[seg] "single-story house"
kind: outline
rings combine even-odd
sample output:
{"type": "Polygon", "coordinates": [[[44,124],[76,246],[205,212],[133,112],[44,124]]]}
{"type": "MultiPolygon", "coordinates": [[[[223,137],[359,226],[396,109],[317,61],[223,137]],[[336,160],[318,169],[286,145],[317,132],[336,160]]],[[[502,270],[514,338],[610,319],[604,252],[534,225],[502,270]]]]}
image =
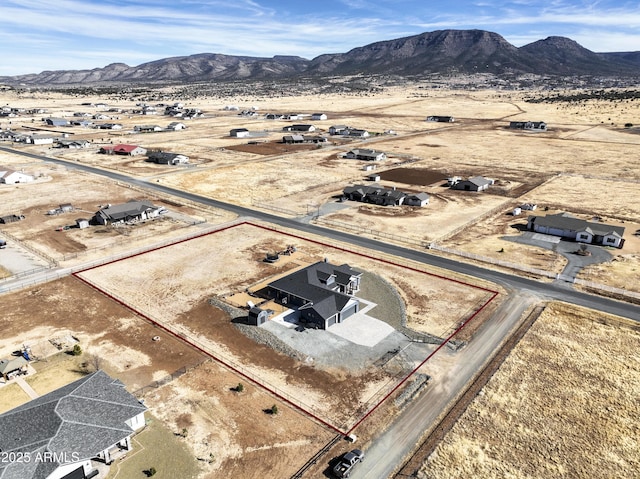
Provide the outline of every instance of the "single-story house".
{"type": "Polygon", "coordinates": [[[291,308],[295,308],[301,322],[323,329],[342,322],[359,311],[359,301],[353,295],[359,291],[362,273],[355,270],[346,264],[338,266],[322,261],[313,264],[274,281],[267,286],[268,295],[276,301],[291,308]]]}
{"type": "Polygon", "coordinates": [[[176,165],[185,164],[189,163],[189,157],[185,155],[175,153],[160,151],[153,151],[148,154],[148,161],[150,161],[159,164],[176,165]]]}
{"type": "Polygon", "coordinates": [[[185,124],[180,122],[171,122],[167,127],[168,130],[172,130],[176,131],[185,129],[187,128],[185,124]]]}
{"type": "Polygon", "coordinates": [[[0,224],[7,224],[19,221],[25,219],[25,215],[21,215],[11,214],[12,215],[8,215],[0,217],[0,224]]]}
{"type": "Polygon", "coordinates": [[[4,171],[0,171],[0,183],[5,184],[14,184],[32,182],[35,178],[31,175],[11,170],[6,170],[4,171]]]}
{"type": "Polygon", "coordinates": [[[78,149],[86,148],[91,144],[89,140],[81,139],[76,140],[66,139],[59,139],[55,141],[59,148],[78,149]]]}
{"type": "Polygon", "coordinates": [[[339,135],[343,133],[344,131],[349,129],[349,127],[345,125],[333,125],[328,130],[330,135],[339,135]]]}
{"type": "Polygon", "coordinates": [[[377,185],[373,186],[357,185],[343,188],[343,195],[350,200],[370,203],[383,206],[397,206],[402,205],[407,194],[399,190],[386,188],[377,185]]]}
{"type": "Polygon", "coordinates": [[[542,121],[537,122],[527,121],[511,121],[509,127],[511,129],[518,129],[532,131],[546,131],[547,127],[546,123],[542,121]]]}
{"type": "Polygon", "coordinates": [[[428,194],[424,192],[418,193],[411,193],[406,196],[404,200],[404,204],[408,206],[417,206],[421,207],[426,206],[429,202],[430,198],[428,194]]]}
{"type": "Polygon", "coordinates": [[[455,120],[453,116],[442,116],[435,115],[431,116],[427,116],[426,121],[433,122],[454,122],[455,120]]]}
{"type": "Polygon", "coordinates": [[[486,190],[489,186],[493,184],[493,180],[486,178],[482,176],[476,176],[466,179],[468,180],[460,180],[451,185],[451,188],[457,190],[469,191],[473,191],[477,192],[486,190]]]}
{"type": "Polygon", "coordinates": [[[362,138],[366,138],[370,136],[369,132],[365,130],[361,129],[357,129],[352,128],[345,130],[338,134],[349,137],[362,138]]]}
{"type": "Polygon", "coordinates": [[[289,131],[308,132],[312,132],[316,130],[315,126],[310,124],[294,124],[287,126],[283,127],[283,131],[289,131]]]}
{"type": "Polygon", "coordinates": [[[381,177],[379,173],[371,173],[373,174],[369,174],[367,177],[368,180],[374,182],[379,182],[381,179],[381,177]]]}
{"type": "Polygon", "coordinates": [[[0,450],[7,460],[0,462],[0,479],[86,479],[97,475],[97,470],[93,468],[91,460],[96,459],[107,464],[112,463],[111,454],[117,450],[131,450],[131,437],[146,425],[144,414],[147,408],[124,388],[123,383],[110,377],[103,371],[99,370],[69,384],[8,411],[0,415],[0,450]]]}
{"type": "Polygon", "coordinates": [[[103,123],[105,124],[101,124],[95,125],[96,128],[101,129],[120,130],[124,127],[120,124],[114,123],[103,123]]]}
{"type": "Polygon", "coordinates": [[[235,128],[230,130],[230,136],[232,137],[241,138],[245,138],[251,136],[250,131],[246,128],[235,128]]]}
{"type": "Polygon", "coordinates": [[[311,115],[311,119],[315,121],[320,121],[327,120],[327,115],[323,113],[314,113],[311,115]]]}
{"type": "Polygon", "coordinates": [[[142,133],[158,132],[163,130],[163,128],[157,125],[138,125],[134,126],[134,131],[142,133]]]}
{"type": "Polygon", "coordinates": [[[132,156],[143,155],[147,153],[146,149],[142,147],[137,145],[121,144],[115,145],[106,145],[101,147],[99,151],[100,153],[109,154],[127,155],[132,156]]]}
{"type": "Polygon", "coordinates": [[[36,145],[54,144],[54,137],[50,135],[39,134],[33,134],[26,137],[26,143],[36,145]]]}
{"type": "Polygon", "coordinates": [[[100,210],[94,215],[93,220],[95,223],[103,225],[130,222],[145,221],[143,220],[159,217],[162,208],[145,201],[131,201],[126,203],[117,205],[110,205],[100,210]]]}
{"type": "Polygon", "coordinates": [[[583,220],[575,217],[565,212],[556,214],[544,216],[529,216],[527,225],[528,229],[539,233],[552,235],[574,240],[578,242],[621,248],[624,244],[623,236],[625,228],[621,226],[614,226],[603,223],[583,220]]]}
{"type": "Polygon", "coordinates": [[[45,123],[50,126],[60,127],[65,126],[69,126],[69,121],[63,118],[47,118],[46,120],[45,118],[45,123]]]}
{"type": "MultiPolygon", "coordinates": [[[[27,360],[23,356],[19,356],[11,359],[4,359],[0,360],[0,376],[6,381],[7,381],[18,375],[26,372],[28,365],[27,360]]],[[[0,465],[2,462],[0,460],[0,465]]]]}
{"type": "Polygon", "coordinates": [[[299,135],[293,134],[295,135],[287,135],[283,136],[282,142],[289,144],[312,143],[323,143],[327,142],[327,138],[322,136],[317,136],[299,135]]]}
{"type": "Polygon", "coordinates": [[[284,115],[280,114],[269,113],[265,114],[264,118],[268,120],[279,120],[284,119],[284,115]]]}
{"type": "Polygon", "coordinates": [[[354,149],[349,151],[345,154],[345,158],[354,159],[364,160],[369,161],[381,161],[387,159],[386,153],[379,151],[371,149],[354,149]]]}

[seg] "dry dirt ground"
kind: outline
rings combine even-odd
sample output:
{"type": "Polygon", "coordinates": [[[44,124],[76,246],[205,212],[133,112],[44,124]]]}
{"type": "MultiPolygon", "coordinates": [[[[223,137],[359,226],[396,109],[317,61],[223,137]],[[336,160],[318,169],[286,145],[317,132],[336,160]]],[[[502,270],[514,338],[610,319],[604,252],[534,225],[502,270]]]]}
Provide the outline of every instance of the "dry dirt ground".
{"type": "Polygon", "coordinates": [[[638,417],[640,390],[640,332],[637,324],[612,316],[558,303],[551,303],[423,466],[419,475],[423,479],[471,477],[495,478],[602,477],[635,477],[640,466],[639,457],[638,417]]]}

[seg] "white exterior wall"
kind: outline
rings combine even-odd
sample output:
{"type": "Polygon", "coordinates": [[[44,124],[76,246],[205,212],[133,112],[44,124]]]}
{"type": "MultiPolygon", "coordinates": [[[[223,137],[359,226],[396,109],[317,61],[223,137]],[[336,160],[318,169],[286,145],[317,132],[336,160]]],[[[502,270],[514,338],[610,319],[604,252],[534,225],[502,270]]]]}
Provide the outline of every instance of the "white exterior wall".
{"type": "Polygon", "coordinates": [[[81,465],[84,469],[85,475],[89,473],[92,469],[90,460],[86,460],[86,461],[69,464],[64,465],[60,467],[47,477],[47,479],[60,479],[79,468],[81,465]]]}
{"type": "Polygon", "coordinates": [[[136,431],[142,428],[146,424],[144,414],[144,412],[141,412],[141,413],[125,422],[126,424],[136,431]]]}
{"type": "Polygon", "coordinates": [[[576,233],[576,241],[578,242],[587,243],[591,244],[593,241],[593,235],[590,233],[586,231],[581,231],[576,233]]]}
{"type": "Polygon", "coordinates": [[[11,184],[31,182],[35,179],[30,175],[18,172],[13,172],[1,179],[0,182],[7,184],[11,184]]]}
{"type": "Polygon", "coordinates": [[[621,244],[622,240],[622,239],[614,235],[607,235],[603,237],[603,242],[602,244],[606,246],[613,246],[619,248],[621,244]]]}

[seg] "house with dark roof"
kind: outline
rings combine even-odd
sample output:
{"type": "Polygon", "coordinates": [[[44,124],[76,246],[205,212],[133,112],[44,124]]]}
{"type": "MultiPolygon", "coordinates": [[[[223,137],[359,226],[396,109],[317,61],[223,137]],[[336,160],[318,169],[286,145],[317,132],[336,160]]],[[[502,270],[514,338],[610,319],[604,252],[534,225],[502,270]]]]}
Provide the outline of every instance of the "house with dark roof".
{"type": "Polygon", "coordinates": [[[584,220],[575,217],[565,212],[556,214],[543,216],[529,216],[527,225],[528,229],[539,233],[553,235],[583,243],[592,244],[622,248],[625,242],[623,238],[625,227],[609,225],[604,223],[584,220]]]}
{"type": "Polygon", "coordinates": [[[316,136],[295,134],[293,135],[286,135],[282,137],[282,142],[286,144],[305,144],[314,143],[316,144],[321,143],[325,143],[328,141],[326,137],[315,135],[316,136]]]}
{"type": "Polygon", "coordinates": [[[96,212],[93,218],[93,222],[101,225],[125,223],[142,221],[158,217],[162,208],[145,201],[131,201],[117,205],[111,205],[96,212]]]}
{"type": "Polygon", "coordinates": [[[454,122],[455,120],[453,116],[443,116],[433,115],[427,117],[426,121],[433,122],[454,122]]]}
{"type": "Polygon", "coordinates": [[[347,199],[355,201],[370,203],[382,206],[398,206],[403,204],[407,204],[406,199],[411,198],[409,206],[423,206],[427,204],[429,197],[426,193],[410,194],[393,188],[389,189],[378,185],[356,185],[343,188],[343,194],[347,199]]]}
{"type": "Polygon", "coordinates": [[[110,465],[113,450],[131,450],[131,436],[145,426],[144,412],[148,409],[128,392],[120,381],[113,379],[100,370],[0,415],[0,452],[7,460],[0,461],[0,479],[85,479],[97,475],[90,460],[97,459],[110,465]]]}
{"type": "Polygon", "coordinates": [[[492,179],[486,178],[482,176],[476,176],[464,180],[460,180],[451,182],[451,188],[456,190],[471,191],[479,192],[485,190],[494,183],[492,179]]]}
{"type": "Polygon", "coordinates": [[[61,127],[62,126],[69,126],[69,121],[63,118],[47,118],[46,120],[45,118],[45,123],[49,126],[61,127]]]}
{"type": "Polygon", "coordinates": [[[386,159],[387,157],[385,152],[380,151],[372,149],[365,149],[361,148],[351,150],[345,153],[345,158],[362,160],[369,161],[381,161],[386,159]]]}
{"type": "Polygon", "coordinates": [[[153,162],[158,164],[175,165],[185,164],[189,163],[189,158],[188,156],[176,153],[160,151],[154,151],[147,154],[148,161],[153,162]]]}
{"type": "Polygon", "coordinates": [[[296,310],[301,322],[323,329],[342,322],[359,311],[359,301],[353,296],[359,291],[362,273],[353,269],[348,264],[338,265],[320,261],[274,281],[267,286],[267,294],[279,303],[296,310]]]}
{"type": "Polygon", "coordinates": [[[537,122],[529,121],[511,121],[509,127],[511,129],[517,129],[531,131],[547,131],[547,124],[542,121],[537,122]]]}
{"type": "Polygon", "coordinates": [[[287,126],[283,127],[283,131],[295,132],[312,132],[316,130],[315,126],[310,124],[294,124],[287,126]]]}

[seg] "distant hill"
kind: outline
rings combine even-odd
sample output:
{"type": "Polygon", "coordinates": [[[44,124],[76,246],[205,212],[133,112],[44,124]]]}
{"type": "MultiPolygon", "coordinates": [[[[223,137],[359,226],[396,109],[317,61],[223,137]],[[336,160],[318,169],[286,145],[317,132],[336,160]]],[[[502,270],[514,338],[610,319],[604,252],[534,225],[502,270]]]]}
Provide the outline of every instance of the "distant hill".
{"type": "Polygon", "coordinates": [[[229,81],[247,79],[276,79],[293,78],[300,75],[317,76],[385,73],[403,76],[417,76],[425,74],[477,73],[484,72],[498,75],[526,73],[546,75],[640,76],[640,52],[614,53],[594,53],[568,38],[554,36],[517,48],[496,33],[480,30],[441,30],[392,40],[378,42],[353,49],[346,53],[324,54],[310,60],[294,56],[275,56],[271,58],[236,56],[207,53],[162,59],[132,67],[119,63],[89,70],[45,71],[41,73],[0,78],[0,82],[11,84],[44,85],[64,85],[104,83],[147,83],[209,81],[229,81]]]}

